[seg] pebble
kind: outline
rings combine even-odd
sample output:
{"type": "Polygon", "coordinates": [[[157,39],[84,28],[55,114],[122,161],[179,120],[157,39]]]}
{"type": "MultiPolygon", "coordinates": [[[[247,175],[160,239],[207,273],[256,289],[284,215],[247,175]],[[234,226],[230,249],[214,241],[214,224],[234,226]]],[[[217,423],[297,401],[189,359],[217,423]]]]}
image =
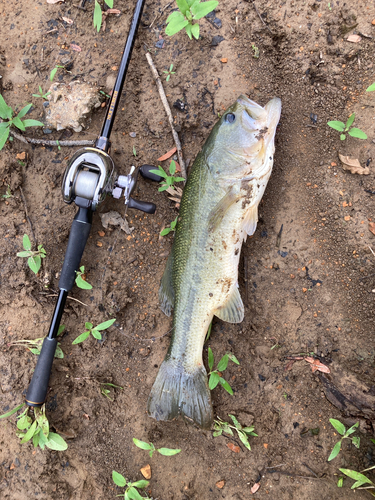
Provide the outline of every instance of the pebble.
{"type": "Polygon", "coordinates": [[[135,138],[136,137],[136,133],[134,132],[130,132],[129,135],[130,137],[135,138]]]}

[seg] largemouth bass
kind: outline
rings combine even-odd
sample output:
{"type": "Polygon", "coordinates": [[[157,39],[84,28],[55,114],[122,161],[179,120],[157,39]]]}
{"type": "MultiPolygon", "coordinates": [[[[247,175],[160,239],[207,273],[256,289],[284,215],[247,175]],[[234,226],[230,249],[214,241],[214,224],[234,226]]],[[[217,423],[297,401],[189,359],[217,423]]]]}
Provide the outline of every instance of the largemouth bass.
{"type": "Polygon", "coordinates": [[[241,247],[247,236],[255,233],[258,217],[258,207],[272,170],[274,149],[274,138],[281,111],[281,100],[275,97],[263,108],[242,94],[216,124],[202,149],[195,160],[183,192],[172,250],[168,259],[159,292],[161,307],[165,314],[170,315],[173,309],[173,332],[168,352],[160,368],[148,400],[148,414],[158,420],[171,420],[180,415],[203,428],[210,428],[213,418],[211,399],[206,370],[202,360],[202,352],[205,336],[214,315],[224,321],[235,323],[242,322],[244,315],[244,307],[238,288],[238,266],[241,247]]]}

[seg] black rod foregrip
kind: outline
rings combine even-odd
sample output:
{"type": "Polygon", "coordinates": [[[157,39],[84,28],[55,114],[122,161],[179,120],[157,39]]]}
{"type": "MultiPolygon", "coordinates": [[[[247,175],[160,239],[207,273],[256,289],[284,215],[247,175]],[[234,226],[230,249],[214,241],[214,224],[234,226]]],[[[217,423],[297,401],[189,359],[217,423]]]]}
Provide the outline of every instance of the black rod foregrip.
{"type": "Polygon", "coordinates": [[[45,337],[35,370],[26,395],[26,402],[28,406],[34,406],[38,407],[42,406],[46,398],[48,387],[52,364],[57,344],[57,338],[51,338],[45,337]]]}
{"type": "Polygon", "coordinates": [[[70,291],[73,286],[76,276],[86,243],[90,232],[92,219],[92,214],[91,210],[84,208],[79,208],[71,228],[66,252],[59,282],[59,286],[60,290],[70,291]]]}

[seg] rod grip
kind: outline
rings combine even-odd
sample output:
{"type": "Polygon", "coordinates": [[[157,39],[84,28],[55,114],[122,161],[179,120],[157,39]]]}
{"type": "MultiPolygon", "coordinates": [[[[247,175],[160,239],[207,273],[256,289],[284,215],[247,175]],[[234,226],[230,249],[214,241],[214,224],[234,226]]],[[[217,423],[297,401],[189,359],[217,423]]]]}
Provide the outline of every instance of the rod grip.
{"type": "Polygon", "coordinates": [[[68,291],[71,290],[74,284],[76,276],[76,271],[78,271],[83,253],[91,228],[91,223],[78,220],[73,220],[64,261],[59,282],[59,289],[68,291]]]}
{"type": "Polygon", "coordinates": [[[57,344],[57,338],[50,338],[46,337],[43,342],[42,348],[39,356],[35,370],[26,395],[26,402],[28,406],[33,406],[38,407],[42,406],[46,398],[52,364],[57,344]]]}

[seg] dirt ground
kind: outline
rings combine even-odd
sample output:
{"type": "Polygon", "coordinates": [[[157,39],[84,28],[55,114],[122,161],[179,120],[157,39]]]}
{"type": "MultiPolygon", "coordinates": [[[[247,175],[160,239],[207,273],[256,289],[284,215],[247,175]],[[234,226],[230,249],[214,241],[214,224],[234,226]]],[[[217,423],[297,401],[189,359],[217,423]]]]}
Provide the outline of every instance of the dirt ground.
{"type": "MultiPolygon", "coordinates": [[[[120,492],[110,478],[113,469],[134,481],[142,478],[140,468],[149,463],[153,472],[147,494],[158,500],[227,499],[333,500],[371,498],[367,491],[351,491],[352,480],[346,478],[343,489],[336,487],[340,466],[358,471],[374,465],[375,387],[375,334],[373,311],[375,293],[375,241],[368,224],[375,218],[374,181],[375,135],[375,94],[364,91],[375,80],[374,59],[375,9],[373,2],[313,1],[221,1],[214,19],[201,19],[201,39],[191,42],[183,31],[169,39],[164,33],[166,17],[174,6],[167,1],[147,0],[112,135],[112,155],[120,173],[127,174],[132,164],[157,163],[156,159],[174,146],[172,135],[144,54],[148,48],[160,73],[173,63],[176,73],[164,85],[171,107],[178,98],[186,104],[184,112],[172,107],[186,159],[194,160],[217,118],[242,92],[263,105],[273,96],[281,97],[283,109],[277,133],[274,169],[261,204],[257,232],[244,244],[240,265],[240,287],[245,306],[245,320],[236,326],[214,320],[211,338],[204,348],[205,363],[209,345],[217,358],[229,351],[238,356],[240,367],[231,364],[224,375],[235,391],[232,397],[219,387],[213,391],[214,414],[228,421],[231,412],[245,425],[254,425],[258,437],[251,438],[251,451],[232,452],[227,445],[235,439],[196,429],[180,421],[161,423],[147,417],[146,400],[170,340],[171,321],[159,310],[157,292],[173,236],[159,237],[160,230],[177,216],[175,205],[149,181],[139,180],[136,197],[158,204],[155,216],[128,210],[131,235],[102,227],[99,215],[95,213],[92,231],[82,260],[92,292],[74,288],[68,301],[62,321],[67,330],[60,343],[66,357],[54,361],[46,408],[51,425],[69,442],[67,452],[43,451],[20,443],[15,434],[15,417],[0,422],[0,496],[4,499],[21,500],[34,497],[43,500],[110,499],[120,492]],[[338,437],[328,419],[337,418],[348,426],[360,420],[360,450],[346,440],[337,459],[326,461],[338,437]],[[92,338],[77,346],[71,345],[88,320],[95,324],[115,316],[117,321],[100,342],[92,338]],[[327,127],[327,120],[344,120],[355,111],[355,125],[367,133],[368,140],[350,138],[340,142],[339,133],[327,127]],[[133,445],[132,437],[153,442],[156,447],[182,448],[175,457],[150,456],[133,445]],[[329,376],[316,372],[303,359],[290,364],[286,357],[311,352],[332,370],[329,376]],[[370,175],[363,176],[344,171],[337,152],[356,158],[370,169],[370,175]],[[100,393],[100,382],[109,382],[124,388],[111,391],[112,402],[100,393]],[[360,43],[346,41],[349,34],[360,34],[360,43]],[[249,489],[259,480],[261,488],[253,495],[249,489]],[[339,394],[350,390],[343,404],[339,394]],[[359,401],[362,397],[371,402],[368,407],[359,401]],[[224,480],[221,490],[215,484],[224,480]]],[[[17,339],[33,339],[46,335],[55,302],[54,298],[75,207],[63,203],[60,188],[66,161],[78,148],[33,147],[16,140],[7,143],[0,155],[1,195],[9,184],[13,197],[1,199],[0,298],[0,414],[21,403],[37,358],[26,349],[8,346],[17,339]],[[32,234],[19,188],[23,190],[36,241],[48,251],[37,277],[15,253],[21,250],[23,233],[32,234]],[[24,151],[27,159],[20,163],[16,156],[24,151]]],[[[30,118],[43,119],[42,100],[30,96],[41,86],[47,91],[50,71],[57,64],[71,64],[70,74],[60,69],[55,79],[67,82],[77,78],[111,92],[135,2],[114,0],[122,15],[108,17],[106,31],[98,34],[92,25],[94,2],[89,0],[83,12],[70,1],[50,5],[43,1],[18,0],[0,5],[0,72],[5,102],[14,107],[34,103],[30,118]]],[[[85,131],[71,136],[71,140],[94,139],[100,131],[105,109],[98,109],[85,131]]],[[[108,198],[97,212],[124,211],[121,201],[108,198]]],[[[50,136],[33,127],[27,136],[60,139],[69,134],[54,131],[50,136]]]]}

